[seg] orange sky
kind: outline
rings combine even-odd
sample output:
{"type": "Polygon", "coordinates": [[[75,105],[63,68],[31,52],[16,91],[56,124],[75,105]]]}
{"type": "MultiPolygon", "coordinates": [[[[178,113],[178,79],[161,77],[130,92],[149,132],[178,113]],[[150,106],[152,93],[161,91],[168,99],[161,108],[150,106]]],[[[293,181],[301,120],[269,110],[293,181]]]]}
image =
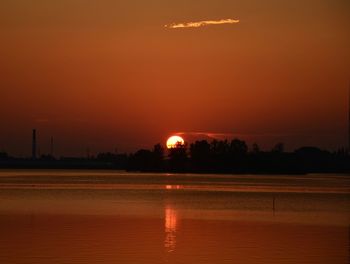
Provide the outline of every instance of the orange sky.
{"type": "Polygon", "coordinates": [[[92,151],[131,151],[160,142],[165,143],[167,136],[175,132],[186,132],[185,139],[190,140],[198,138],[198,132],[222,134],[244,138],[250,143],[256,141],[266,148],[282,140],[290,150],[301,145],[315,145],[335,149],[347,143],[348,90],[350,75],[350,2],[345,0],[299,0],[293,1],[261,0],[190,0],[168,1],[154,0],[102,1],[70,0],[51,1],[1,0],[0,8],[0,149],[16,155],[30,155],[31,128],[37,128],[41,153],[49,152],[50,135],[55,137],[57,155],[83,155],[88,146],[92,151]],[[167,24],[219,19],[240,19],[239,24],[213,25],[199,28],[171,29],[163,27],[167,24]]]}

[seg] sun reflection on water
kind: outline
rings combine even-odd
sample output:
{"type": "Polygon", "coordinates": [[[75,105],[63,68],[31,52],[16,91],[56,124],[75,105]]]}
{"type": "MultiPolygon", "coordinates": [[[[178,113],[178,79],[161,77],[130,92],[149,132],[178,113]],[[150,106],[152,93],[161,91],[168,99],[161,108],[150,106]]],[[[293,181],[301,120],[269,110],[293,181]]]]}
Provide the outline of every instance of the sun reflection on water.
{"type": "Polygon", "coordinates": [[[179,185],[167,185],[166,184],[165,189],[170,190],[175,189],[173,190],[177,190],[181,189],[181,186],[179,185]]]}
{"type": "Polygon", "coordinates": [[[172,207],[168,206],[166,206],[165,211],[165,235],[164,246],[167,252],[171,252],[175,251],[176,245],[176,239],[177,219],[177,212],[172,207]]]}

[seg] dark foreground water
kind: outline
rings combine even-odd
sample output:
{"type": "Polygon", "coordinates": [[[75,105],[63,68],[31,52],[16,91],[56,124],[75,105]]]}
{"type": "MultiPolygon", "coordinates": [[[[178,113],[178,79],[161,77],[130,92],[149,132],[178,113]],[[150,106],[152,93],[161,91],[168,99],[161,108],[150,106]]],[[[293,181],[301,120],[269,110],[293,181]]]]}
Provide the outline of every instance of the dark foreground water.
{"type": "Polygon", "coordinates": [[[34,171],[0,170],[0,263],[9,264],[26,263],[30,264],[55,263],[75,264],[80,263],[230,263],[349,263],[350,177],[342,175],[308,175],[304,176],[266,175],[186,175],[160,174],[133,174],[121,172],[99,171],[34,171]]]}

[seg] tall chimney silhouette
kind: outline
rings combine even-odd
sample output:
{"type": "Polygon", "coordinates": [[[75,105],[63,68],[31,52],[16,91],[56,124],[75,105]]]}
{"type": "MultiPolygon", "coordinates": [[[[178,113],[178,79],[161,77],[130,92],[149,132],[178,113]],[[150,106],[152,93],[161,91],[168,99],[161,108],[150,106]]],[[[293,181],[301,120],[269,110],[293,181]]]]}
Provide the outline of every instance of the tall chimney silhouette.
{"type": "Polygon", "coordinates": [[[350,154],[350,83],[349,81],[348,94],[348,98],[349,96],[348,101],[348,146],[347,153],[350,154]]]}
{"type": "Polygon", "coordinates": [[[36,135],[36,129],[33,129],[32,134],[32,159],[36,159],[37,155],[36,157],[37,151],[36,135]]]}
{"type": "Polygon", "coordinates": [[[50,154],[53,158],[54,154],[54,140],[53,136],[51,136],[50,147],[50,154]]]}

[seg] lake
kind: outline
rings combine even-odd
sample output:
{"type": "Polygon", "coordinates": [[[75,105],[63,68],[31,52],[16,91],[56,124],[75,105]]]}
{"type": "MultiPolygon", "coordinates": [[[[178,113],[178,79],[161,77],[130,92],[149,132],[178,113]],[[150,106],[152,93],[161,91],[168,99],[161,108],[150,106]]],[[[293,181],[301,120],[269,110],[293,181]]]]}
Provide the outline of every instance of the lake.
{"type": "Polygon", "coordinates": [[[0,264],[82,263],[233,263],[349,263],[350,187],[350,176],[344,175],[320,174],[316,175],[222,175],[131,173],[111,171],[50,170],[0,170],[0,264]]]}

